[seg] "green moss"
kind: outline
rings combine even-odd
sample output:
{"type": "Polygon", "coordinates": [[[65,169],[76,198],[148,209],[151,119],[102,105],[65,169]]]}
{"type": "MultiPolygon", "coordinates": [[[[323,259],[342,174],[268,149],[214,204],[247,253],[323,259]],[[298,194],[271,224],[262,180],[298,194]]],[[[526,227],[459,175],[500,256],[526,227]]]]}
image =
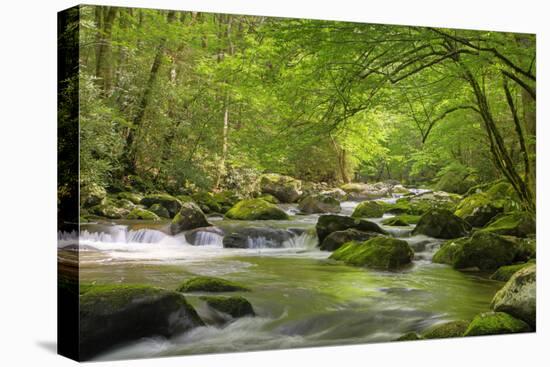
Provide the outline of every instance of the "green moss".
{"type": "Polygon", "coordinates": [[[386,210],[383,205],[375,201],[364,201],[359,204],[355,209],[351,217],[358,218],[378,218],[382,217],[386,210]]]}
{"type": "Polygon", "coordinates": [[[472,321],[463,335],[465,336],[493,335],[498,334],[519,333],[531,331],[530,327],[525,322],[515,318],[508,314],[501,312],[489,312],[477,315],[472,321]]]}
{"type": "Polygon", "coordinates": [[[330,196],[321,194],[313,194],[305,197],[299,202],[298,208],[304,213],[320,213],[339,212],[341,211],[340,202],[334,198],[330,196]]]}
{"type": "Polygon", "coordinates": [[[490,197],[485,193],[476,193],[467,197],[458,204],[455,214],[456,215],[462,218],[472,214],[474,210],[483,206],[491,203],[490,197]]]}
{"type": "Polygon", "coordinates": [[[128,211],[122,208],[118,208],[110,201],[104,201],[104,204],[97,205],[89,208],[89,212],[95,215],[111,219],[121,219],[128,211]]]}
{"type": "Polygon", "coordinates": [[[507,281],[511,278],[513,274],[522,269],[528,266],[532,265],[532,263],[523,263],[521,264],[517,264],[505,266],[502,266],[495,271],[491,276],[490,278],[494,280],[503,281],[503,282],[507,281]]]}
{"type": "Polygon", "coordinates": [[[81,306],[87,306],[92,303],[100,302],[104,307],[106,306],[113,310],[115,310],[124,306],[131,302],[136,297],[152,296],[161,294],[167,292],[167,290],[139,284],[133,285],[105,284],[100,285],[80,285],[80,302],[81,306]]]}
{"type": "Polygon", "coordinates": [[[213,194],[206,192],[200,192],[202,193],[193,194],[192,197],[194,202],[198,204],[201,209],[204,213],[222,213],[222,205],[214,198],[213,194]]]}
{"type": "Polygon", "coordinates": [[[360,183],[348,183],[341,186],[339,187],[343,190],[348,193],[359,193],[364,191],[365,189],[365,185],[360,183]]]}
{"type": "Polygon", "coordinates": [[[518,250],[516,244],[505,237],[489,233],[476,232],[471,238],[463,238],[445,242],[437,252],[433,256],[432,261],[436,263],[443,263],[451,265],[456,269],[472,268],[474,267],[484,271],[494,270],[503,265],[507,265],[512,263],[516,257],[518,250]]]}
{"type": "Polygon", "coordinates": [[[382,224],[390,226],[407,226],[411,224],[415,224],[419,222],[420,216],[402,214],[404,215],[401,215],[385,219],[381,222],[382,224]]]}
{"type": "Polygon", "coordinates": [[[156,203],[157,204],[153,204],[148,210],[154,213],[160,217],[165,218],[170,218],[170,214],[168,210],[160,204],[156,203]]]}
{"type": "Polygon", "coordinates": [[[249,289],[242,285],[224,279],[212,277],[200,276],[186,280],[176,289],[180,292],[221,292],[244,291],[249,291],[249,289]]]}
{"type": "Polygon", "coordinates": [[[423,340],[424,338],[416,333],[417,332],[410,332],[403,335],[396,339],[394,340],[397,341],[408,341],[423,340]]]}
{"type": "Polygon", "coordinates": [[[238,317],[250,316],[254,316],[255,314],[252,306],[248,300],[241,296],[224,297],[218,296],[205,296],[199,298],[204,301],[211,307],[219,311],[230,315],[235,318],[238,317]]]}
{"type": "Polygon", "coordinates": [[[405,198],[401,198],[403,199],[398,199],[395,203],[379,202],[378,202],[384,209],[384,213],[399,214],[407,213],[411,212],[411,207],[408,200],[405,198]]]}
{"type": "Polygon", "coordinates": [[[536,230],[536,224],[534,216],[531,214],[523,212],[513,212],[508,214],[499,216],[495,218],[480,231],[496,233],[503,235],[508,235],[520,237],[526,237],[529,235],[535,234],[536,230]]]}
{"type": "Polygon", "coordinates": [[[165,193],[159,193],[155,194],[149,194],[144,197],[139,203],[149,208],[154,204],[158,204],[166,208],[169,212],[171,218],[180,210],[182,203],[175,197],[165,193]]]}
{"type": "Polygon", "coordinates": [[[461,320],[457,321],[453,321],[438,325],[433,328],[422,335],[424,338],[429,339],[450,338],[455,337],[461,337],[469,326],[469,322],[461,320]]]}
{"type": "Polygon", "coordinates": [[[274,204],[278,204],[279,202],[279,200],[272,195],[270,194],[263,194],[258,197],[258,199],[261,199],[268,202],[269,203],[274,204]]]}
{"type": "Polygon", "coordinates": [[[139,208],[133,208],[129,214],[128,213],[127,219],[138,220],[153,220],[155,221],[160,220],[160,217],[151,211],[139,208]]]}
{"type": "Polygon", "coordinates": [[[378,236],[364,242],[350,242],[343,245],[330,256],[331,259],[343,261],[347,264],[355,266],[365,266],[378,269],[390,270],[399,268],[410,263],[414,254],[407,242],[389,237],[378,236]]]}
{"type": "Polygon", "coordinates": [[[286,213],[275,205],[261,199],[250,199],[246,200],[242,200],[236,204],[225,214],[227,218],[241,220],[266,220],[270,219],[281,220],[288,220],[289,218],[286,213]]]}
{"type": "Polygon", "coordinates": [[[120,199],[124,199],[129,201],[136,205],[140,204],[141,199],[142,201],[142,196],[139,194],[131,192],[121,192],[117,194],[117,198],[120,199]]]}
{"type": "Polygon", "coordinates": [[[433,237],[445,239],[459,238],[467,235],[472,227],[469,224],[446,209],[432,209],[423,214],[413,232],[413,234],[424,234],[433,237]]]}

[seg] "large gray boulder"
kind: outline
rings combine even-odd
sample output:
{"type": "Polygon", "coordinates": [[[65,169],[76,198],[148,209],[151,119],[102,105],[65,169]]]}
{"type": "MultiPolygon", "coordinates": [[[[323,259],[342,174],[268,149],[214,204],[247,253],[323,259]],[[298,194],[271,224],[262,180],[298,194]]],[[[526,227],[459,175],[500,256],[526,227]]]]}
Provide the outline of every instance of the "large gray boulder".
{"type": "Polygon", "coordinates": [[[309,214],[316,213],[339,213],[341,210],[340,202],[336,199],[330,196],[321,194],[312,194],[314,195],[309,195],[302,199],[299,203],[298,208],[301,212],[309,214]]]}
{"type": "Polygon", "coordinates": [[[320,242],[322,243],[325,238],[330,234],[336,231],[342,231],[350,228],[366,232],[374,232],[382,234],[387,234],[387,232],[380,228],[376,223],[361,219],[357,219],[345,216],[328,214],[329,215],[321,215],[318,220],[316,226],[316,231],[320,242]]]}
{"type": "Polygon", "coordinates": [[[277,198],[280,201],[284,203],[291,203],[296,201],[300,197],[302,193],[301,189],[302,185],[301,181],[288,176],[271,173],[269,174],[263,174],[259,180],[260,191],[264,194],[270,194],[277,198]]]}
{"type": "Polygon", "coordinates": [[[206,227],[211,225],[207,220],[205,215],[202,211],[198,205],[193,202],[187,202],[182,204],[180,210],[173,219],[170,227],[172,234],[177,234],[183,231],[190,230],[196,228],[202,227],[206,227]]]}
{"type": "Polygon", "coordinates": [[[536,265],[533,264],[520,270],[515,273],[500,291],[498,291],[492,301],[492,308],[496,311],[505,312],[528,323],[534,330],[536,326],[536,265]]]}
{"type": "Polygon", "coordinates": [[[469,224],[459,217],[458,217],[448,210],[444,209],[431,209],[422,216],[412,234],[423,234],[432,237],[446,239],[452,239],[467,236],[472,227],[469,224]]]}

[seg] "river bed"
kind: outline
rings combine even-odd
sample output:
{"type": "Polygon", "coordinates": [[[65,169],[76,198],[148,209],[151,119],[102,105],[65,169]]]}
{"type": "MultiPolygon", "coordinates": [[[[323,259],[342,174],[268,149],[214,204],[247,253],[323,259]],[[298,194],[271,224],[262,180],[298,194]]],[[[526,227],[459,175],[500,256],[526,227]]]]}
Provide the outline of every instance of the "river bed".
{"type": "MultiPolygon", "coordinates": [[[[117,346],[95,358],[101,360],[304,347],[391,341],[409,331],[421,332],[438,323],[454,320],[469,320],[480,312],[488,311],[491,299],[502,283],[489,280],[484,274],[459,272],[445,265],[432,264],[431,257],[442,241],[424,236],[409,236],[413,227],[383,227],[393,235],[409,242],[416,251],[412,265],[400,271],[387,272],[347,266],[329,259],[330,253],[318,250],[314,227],[319,215],[297,215],[296,205],[284,205],[284,210],[293,215],[289,221],[233,221],[220,218],[210,218],[211,223],[227,232],[248,226],[292,229],[297,233],[280,248],[267,248],[260,238],[254,239],[253,249],[223,249],[220,235],[208,233],[201,237],[199,246],[189,244],[184,234],[173,236],[168,234],[168,222],[120,221],[82,226],[80,240],[80,282],[85,283],[147,284],[174,290],[184,279],[197,275],[214,276],[243,283],[253,291],[242,293],[253,306],[257,316],[232,320],[222,324],[216,321],[216,316],[198,297],[202,294],[187,294],[187,298],[208,325],[170,338],[148,338],[117,346]]],[[[357,202],[344,202],[342,215],[350,215],[357,202]]],[[[60,237],[60,248],[70,242],[70,236],[60,237]]],[[[380,219],[370,219],[380,223],[380,219]]]]}

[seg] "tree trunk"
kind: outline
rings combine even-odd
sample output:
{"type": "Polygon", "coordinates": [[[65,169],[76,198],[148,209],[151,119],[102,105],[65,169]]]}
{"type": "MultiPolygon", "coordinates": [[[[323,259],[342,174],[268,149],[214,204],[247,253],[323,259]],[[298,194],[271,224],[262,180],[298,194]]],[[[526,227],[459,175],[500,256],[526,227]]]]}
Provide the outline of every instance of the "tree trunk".
{"type": "MultiPolygon", "coordinates": [[[[166,40],[166,38],[162,38],[159,44],[152,64],[150,73],[140,101],[133,119],[133,123],[128,132],[124,154],[124,160],[125,168],[127,173],[136,173],[136,155],[137,151],[135,141],[136,134],[140,129],[144,119],[145,113],[150,101],[152,93],[162,61],[164,55],[166,40]]],[[[176,16],[176,11],[170,11],[167,18],[168,23],[172,23],[176,16]]]]}
{"type": "Polygon", "coordinates": [[[96,70],[96,76],[98,79],[105,94],[109,95],[112,84],[112,69],[111,60],[112,48],[111,44],[112,26],[117,12],[117,8],[112,6],[103,8],[106,13],[103,18],[103,28],[99,30],[100,34],[99,46],[97,51],[96,70]]]}

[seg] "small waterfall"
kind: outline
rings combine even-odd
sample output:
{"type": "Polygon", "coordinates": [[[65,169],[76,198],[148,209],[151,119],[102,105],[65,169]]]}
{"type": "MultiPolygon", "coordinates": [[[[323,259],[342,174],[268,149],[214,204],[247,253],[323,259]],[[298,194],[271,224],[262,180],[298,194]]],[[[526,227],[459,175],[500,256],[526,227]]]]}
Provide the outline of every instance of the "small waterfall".
{"type": "Polygon", "coordinates": [[[292,237],[287,241],[283,241],[283,247],[288,248],[313,249],[318,245],[318,238],[316,234],[315,235],[307,232],[304,232],[300,234],[292,237]]]}
{"type": "Polygon", "coordinates": [[[193,245],[198,246],[208,246],[223,247],[223,235],[216,233],[208,231],[198,231],[194,236],[193,245]]]}
{"type": "Polygon", "coordinates": [[[161,231],[150,229],[129,230],[126,226],[119,225],[111,227],[109,232],[90,232],[87,230],[80,231],[80,242],[89,243],[87,242],[98,243],[158,243],[165,239],[167,235],[161,231]]]}

